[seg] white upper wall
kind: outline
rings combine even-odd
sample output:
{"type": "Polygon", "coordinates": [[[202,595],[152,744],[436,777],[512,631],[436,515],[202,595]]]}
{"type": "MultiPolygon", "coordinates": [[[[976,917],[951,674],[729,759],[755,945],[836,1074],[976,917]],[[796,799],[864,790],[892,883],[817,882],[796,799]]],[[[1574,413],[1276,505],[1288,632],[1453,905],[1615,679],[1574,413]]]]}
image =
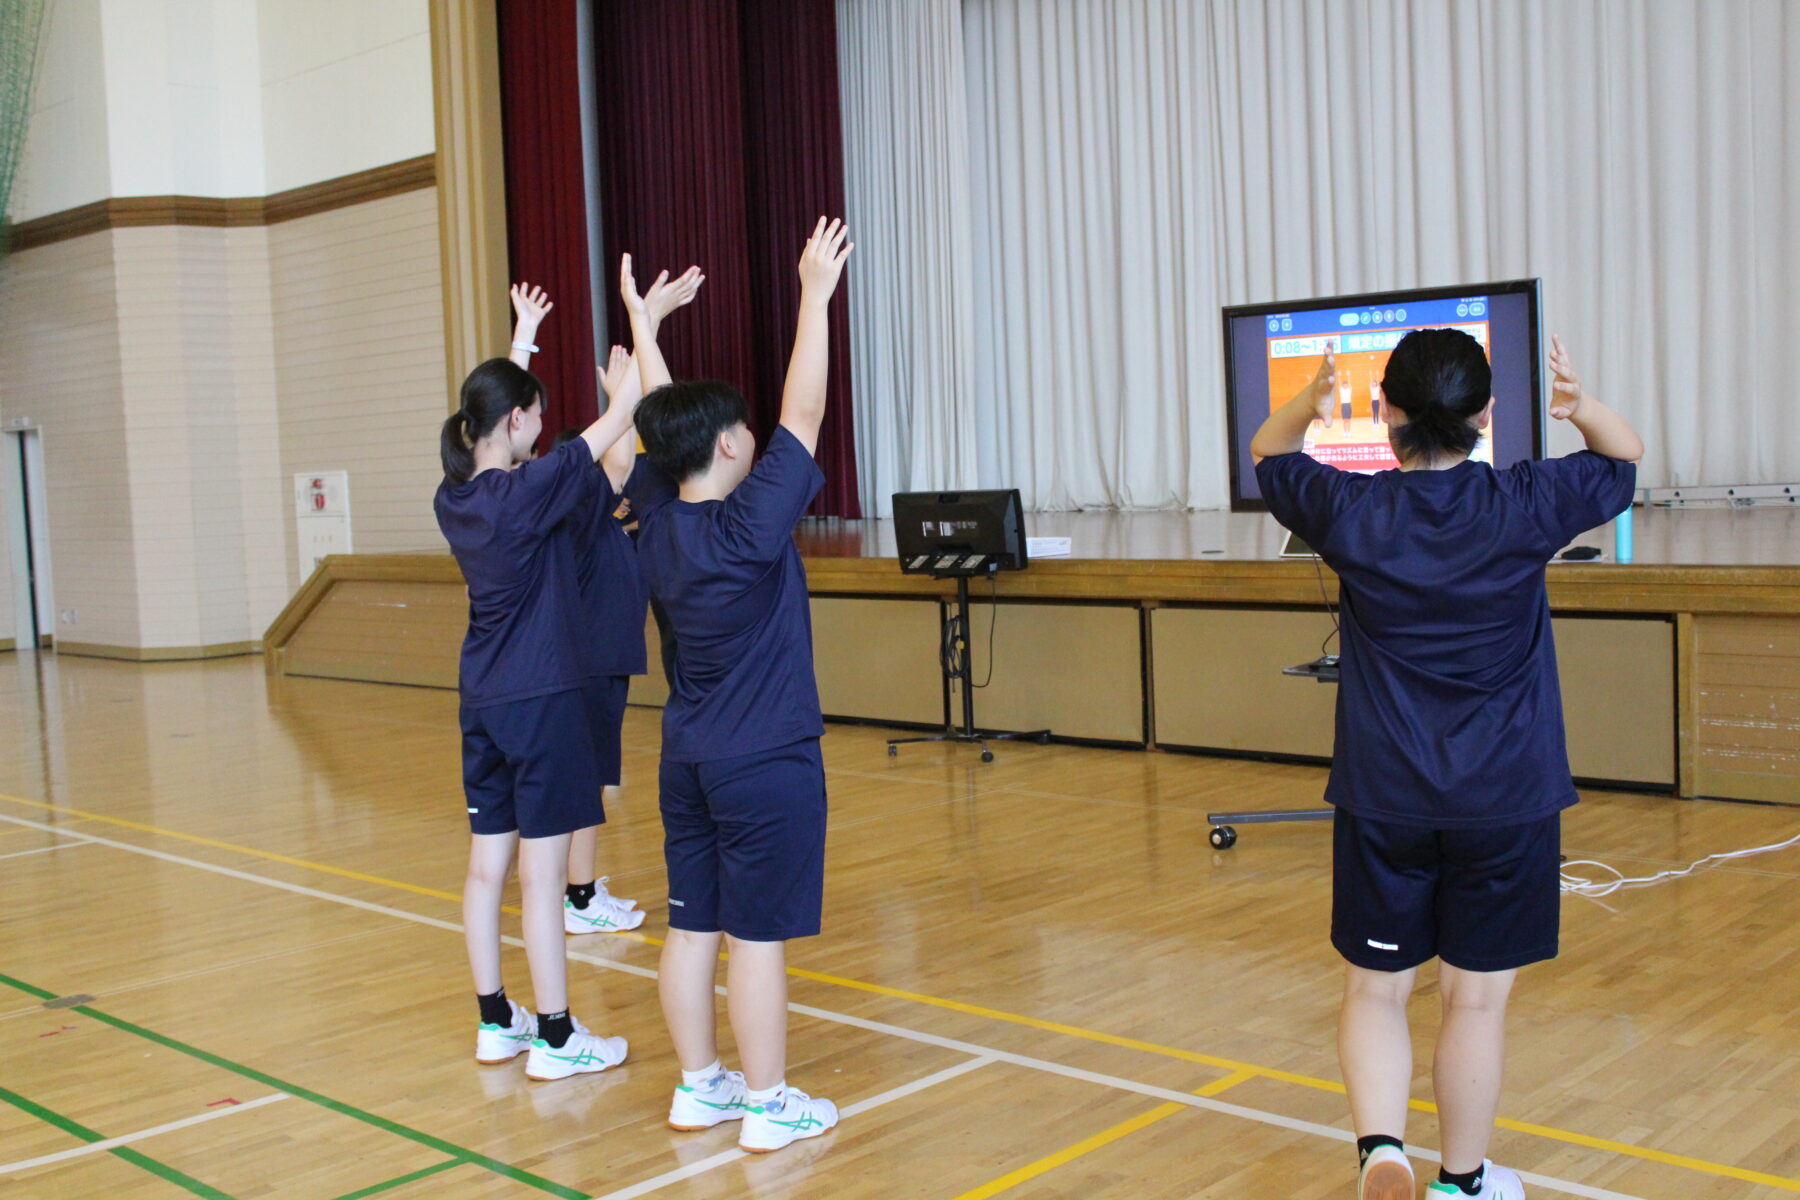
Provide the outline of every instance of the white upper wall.
{"type": "Polygon", "coordinates": [[[428,0],[52,0],[19,175],[10,206],[12,220],[27,220],[109,197],[155,195],[260,196],[431,153],[435,147],[428,0]]]}
{"type": "Polygon", "coordinates": [[[435,149],[428,0],[262,0],[257,4],[261,37],[262,107],[268,193],[272,193],[427,154],[435,149]]]}
{"type": "Polygon", "coordinates": [[[110,181],[105,76],[102,43],[101,0],[56,0],[48,8],[33,94],[33,103],[9,210],[16,221],[76,207],[109,196],[110,181]]]}

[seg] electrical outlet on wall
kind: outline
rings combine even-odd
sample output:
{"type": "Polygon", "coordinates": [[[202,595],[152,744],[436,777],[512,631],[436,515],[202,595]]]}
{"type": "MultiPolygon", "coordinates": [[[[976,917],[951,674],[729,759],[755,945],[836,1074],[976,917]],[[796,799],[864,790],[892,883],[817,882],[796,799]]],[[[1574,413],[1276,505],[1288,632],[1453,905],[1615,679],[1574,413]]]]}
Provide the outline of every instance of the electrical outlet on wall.
{"type": "Polygon", "coordinates": [[[62,609],[59,614],[59,619],[61,624],[73,626],[77,624],[77,617],[76,610],[70,609],[62,609]]]}

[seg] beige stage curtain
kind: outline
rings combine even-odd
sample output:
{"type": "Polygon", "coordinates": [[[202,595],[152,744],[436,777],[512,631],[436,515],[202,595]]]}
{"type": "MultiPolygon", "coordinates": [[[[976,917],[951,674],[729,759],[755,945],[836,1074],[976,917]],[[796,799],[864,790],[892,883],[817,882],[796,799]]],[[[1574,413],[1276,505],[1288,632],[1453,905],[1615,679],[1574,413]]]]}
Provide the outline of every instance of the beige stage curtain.
{"type": "MultiPolygon", "coordinates": [[[[974,395],[944,415],[969,422],[981,485],[1019,485],[1036,509],[1219,506],[1227,496],[1219,306],[1231,303],[1538,275],[1545,279],[1547,325],[1566,336],[1589,383],[1639,423],[1651,448],[1640,477],[1644,485],[1784,481],[1800,477],[1800,407],[1789,393],[1800,372],[1800,237],[1800,15],[1784,0],[966,0],[961,29],[923,19],[941,4],[892,0],[886,27],[843,35],[847,143],[880,137],[891,160],[954,154],[899,142],[893,113],[956,108],[925,71],[891,71],[874,94],[854,66],[877,55],[964,62],[970,215],[970,327],[939,347],[941,358],[968,354],[974,395]]],[[[947,302],[901,279],[868,299],[854,345],[859,371],[898,314],[947,302]]],[[[945,239],[956,225],[954,189],[889,197],[921,207],[894,222],[916,237],[945,239]]],[[[851,175],[852,213],[882,180],[851,175]]],[[[940,239],[926,252],[954,261],[955,242],[940,239]]],[[[1555,426],[1552,451],[1576,444],[1555,426]]],[[[865,0],[840,0],[840,18],[865,0]]],[[[862,428],[887,428],[878,412],[862,428]]]]}
{"type": "Polygon", "coordinates": [[[980,424],[975,403],[970,237],[972,220],[960,0],[840,0],[837,8],[848,225],[857,247],[848,273],[859,488],[865,514],[888,517],[894,492],[975,486],[975,436],[980,424]]]}

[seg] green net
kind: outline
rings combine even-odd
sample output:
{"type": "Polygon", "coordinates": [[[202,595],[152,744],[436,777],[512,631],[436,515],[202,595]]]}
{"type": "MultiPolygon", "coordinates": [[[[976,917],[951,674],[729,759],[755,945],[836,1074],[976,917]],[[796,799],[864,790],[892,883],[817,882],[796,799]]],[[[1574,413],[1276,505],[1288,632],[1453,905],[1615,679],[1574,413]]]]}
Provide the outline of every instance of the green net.
{"type": "Polygon", "coordinates": [[[10,224],[6,219],[30,114],[31,94],[47,0],[0,0],[0,256],[4,255],[10,242],[10,224]]]}

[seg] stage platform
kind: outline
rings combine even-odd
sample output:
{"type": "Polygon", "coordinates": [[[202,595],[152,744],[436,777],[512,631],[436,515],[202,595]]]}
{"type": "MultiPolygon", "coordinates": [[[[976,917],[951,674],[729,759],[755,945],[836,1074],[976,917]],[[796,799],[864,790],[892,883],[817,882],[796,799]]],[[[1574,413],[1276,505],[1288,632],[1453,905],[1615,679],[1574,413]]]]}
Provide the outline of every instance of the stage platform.
{"type": "MultiPolygon", "coordinates": [[[[1336,579],[1312,560],[1280,560],[1281,531],[1267,515],[1216,512],[1034,513],[1026,519],[1031,536],[1071,538],[1072,553],[976,584],[972,634],[978,722],[993,730],[1050,728],[1061,738],[1134,748],[1329,761],[1334,689],[1280,675],[1281,668],[1314,658],[1331,635],[1336,579]]],[[[1547,586],[1555,617],[1572,763],[1578,779],[1694,795],[1800,802],[1800,504],[1791,508],[1637,509],[1634,563],[1614,563],[1609,526],[1577,540],[1607,553],[1600,561],[1554,563],[1547,586]]],[[[920,726],[940,724],[961,702],[945,685],[937,664],[943,605],[954,584],[899,573],[892,522],[815,519],[798,533],[812,591],[816,658],[823,706],[833,718],[920,726]]],[[[267,633],[264,651],[270,672],[453,688],[467,605],[459,572],[447,553],[338,556],[325,561],[267,633]]],[[[650,629],[652,675],[633,684],[633,702],[659,705],[666,694],[650,629]]]]}

